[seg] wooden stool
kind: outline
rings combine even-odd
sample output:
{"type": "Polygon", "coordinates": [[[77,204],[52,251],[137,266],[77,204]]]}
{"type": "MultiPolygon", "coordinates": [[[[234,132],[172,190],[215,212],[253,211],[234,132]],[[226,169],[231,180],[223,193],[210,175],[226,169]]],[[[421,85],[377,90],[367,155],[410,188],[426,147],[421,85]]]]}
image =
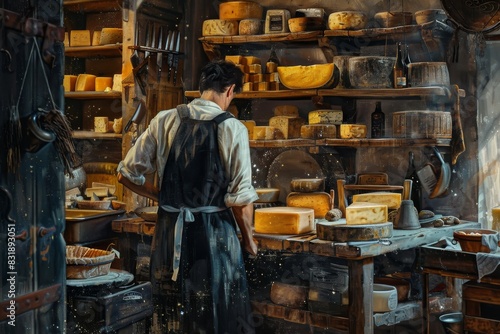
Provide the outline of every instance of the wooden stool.
{"type": "Polygon", "coordinates": [[[462,285],[462,307],[464,318],[464,331],[468,333],[500,333],[500,285],[495,285],[483,283],[479,283],[474,281],[468,281],[462,285]]]}

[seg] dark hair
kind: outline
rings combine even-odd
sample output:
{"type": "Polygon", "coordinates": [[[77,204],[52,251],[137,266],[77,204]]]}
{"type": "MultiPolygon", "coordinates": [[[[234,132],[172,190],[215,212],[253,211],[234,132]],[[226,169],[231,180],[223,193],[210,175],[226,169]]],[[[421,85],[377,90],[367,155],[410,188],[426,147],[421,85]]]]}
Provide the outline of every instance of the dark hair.
{"type": "Polygon", "coordinates": [[[241,92],[243,85],[243,72],[234,63],[223,60],[215,60],[204,66],[201,73],[199,88],[201,94],[206,90],[213,90],[219,93],[223,93],[225,89],[233,84],[235,84],[234,92],[237,93],[241,92]]]}

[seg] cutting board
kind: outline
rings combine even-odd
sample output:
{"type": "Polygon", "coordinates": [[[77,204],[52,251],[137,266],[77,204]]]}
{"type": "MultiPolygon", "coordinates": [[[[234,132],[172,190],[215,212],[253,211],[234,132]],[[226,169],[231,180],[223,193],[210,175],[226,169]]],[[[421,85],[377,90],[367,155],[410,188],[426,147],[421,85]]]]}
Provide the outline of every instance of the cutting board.
{"type": "Polygon", "coordinates": [[[316,225],[316,230],[318,239],[324,240],[341,242],[356,241],[363,241],[378,240],[384,238],[388,238],[392,237],[393,229],[393,223],[389,222],[377,224],[353,225],[339,224],[335,222],[328,222],[318,222],[316,225]]]}

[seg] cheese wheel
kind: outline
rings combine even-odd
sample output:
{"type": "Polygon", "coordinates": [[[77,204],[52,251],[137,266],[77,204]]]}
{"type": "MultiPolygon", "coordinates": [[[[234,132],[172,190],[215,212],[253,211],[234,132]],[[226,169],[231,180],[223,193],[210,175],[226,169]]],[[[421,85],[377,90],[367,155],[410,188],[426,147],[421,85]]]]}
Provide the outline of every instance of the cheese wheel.
{"type": "Polygon", "coordinates": [[[396,138],[452,138],[452,120],[451,113],[446,111],[413,110],[409,110],[405,111],[393,112],[393,136],[396,138]]]}
{"type": "Polygon", "coordinates": [[[280,105],[273,108],[274,117],[275,116],[282,116],[299,117],[299,110],[297,106],[293,105],[280,105]]]}
{"type": "Polygon", "coordinates": [[[449,71],[446,62],[418,62],[409,64],[408,68],[409,72],[409,78],[412,87],[440,86],[449,86],[450,82],[449,71]]]}
{"type": "Polygon", "coordinates": [[[327,88],[334,82],[334,63],[327,63],[325,64],[319,64],[304,66],[305,65],[291,66],[278,66],[277,70],[278,70],[280,82],[286,87],[290,89],[304,89],[327,88]]]}
{"type": "Polygon", "coordinates": [[[254,127],[256,126],[256,122],[253,120],[240,120],[247,129],[248,132],[248,136],[251,140],[254,136],[254,127]]]}
{"type": "Polygon", "coordinates": [[[360,124],[341,124],[340,127],[340,138],[345,139],[362,138],[366,138],[367,134],[367,129],[366,125],[360,124]]]}
{"type": "Polygon", "coordinates": [[[262,30],[262,20],[258,19],[244,19],[239,22],[239,35],[254,35],[261,34],[262,30]]]}
{"type": "Polygon", "coordinates": [[[395,57],[375,56],[357,56],[349,58],[348,63],[348,73],[350,85],[354,88],[393,88],[392,79],[392,72],[395,61],[395,57]]]}
{"type": "Polygon", "coordinates": [[[330,203],[331,199],[329,194],[324,192],[317,192],[307,193],[293,192],[288,195],[286,201],[287,206],[292,207],[309,208],[314,210],[314,217],[318,219],[324,218],[326,213],[330,210],[331,205],[330,203]]]}
{"type": "Polygon", "coordinates": [[[309,232],[314,229],[314,209],[291,207],[270,207],[268,208],[261,208],[255,209],[254,216],[254,220],[255,232],[259,233],[280,234],[299,234],[309,232]]]}
{"type": "Polygon", "coordinates": [[[366,14],[362,12],[356,11],[338,11],[330,14],[328,18],[328,25],[329,29],[334,30],[351,30],[364,29],[368,22],[368,18],[366,14]]]}
{"type": "Polygon", "coordinates": [[[91,74],[78,74],[76,82],[75,91],[95,91],[95,82],[96,76],[91,74]]]}
{"type": "Polygon", "coordinates": [[[112,90],[115,91],[122,91],[122,74],[115,74],[113,77],[113,83],[112,90]]]}
{"type": "Polygon", "coordinates": [[[92,35],[92,46],[95,46],[100,45],[101,37],[101,31],[94,31],[92,35]]]}
{"type": "Polygon", "coordinates": [[[248,1],[227,1],[219,4],[219,18],[222,20],[241,20],[254,18],[255,19],[261,19],[263,14],[263,7],[256,2],[248,1]]]}
{"type": "Polygon", "coordinates": [[[270,126],[255,126],[254,129],[253,138],[251,139],[258,140],[267,140],[284,139],[284,136],[282,132],[278,129],[274,127],[270,126]]]}
{"type": "Polygon", "coordinates": [[[105,91],[108,87],[110,90],[113,85],[113,78],[111,77],[96,77],[95,80],[95,91],[105,91]]]}
{"type": "Polygon", "coordinates": [[[256,188],[257,195],[259,196],[258,200],[255,201],[255,203],[271,203],[276,202],[279,200],[280,190],[279,188],[256,188]]]}
{"type": "Polygon", "coordinates": [[[272,116],[269,121],[269,126],[274,127],[278,129],[283,133],[284,139],[300,138],[301,134],[301,127],[305,124],[305,120],[299,117],[279,116],[272,116]]]}
{"type": "Polygon", "coordinates": [[[238,21],[234,20],[208,19],[203,22],[202,31],[202,36],[215,36],[213,35],[229,36],[238,35],[238,21]]]}
{"type": "Polygon", "coordinates": [[[74,91],[76,86],[77,76],[75,75],[64,75],[63,82],[64,90],[65,92],[74,91]]]}
{"type": "Polygon", "coordinates": [[[310,124],[308,125],[303,125],[301,128],[301,138],[310,139],[316,139],[333,138],[331,139],[337,138],[337,126],[333,124],[310,124]]]}
{"type": "Polygon", "coordinates": [[[298,178],[290,180],[290,190],[293,192],[311,193],[318,192],[324,192],[325,185],[324,182],[325,180],[322,178],[298,178]]]}
{"type": "Polygon", "coordinates": [[[71,47],[84,46],[91,46],[90,30],[71,30],[70,33],[70,45],[71,47]]]}
{"type": "Polygon", "coordinates": [[[397,209],[400,207],[402,199],[401,193],[385,192],[373,192],[369,193],[355,194],[352,197],[352,203],[358,202],[362,202],[375,203],[387,205],[388,209],[397,209]]]}
{"type": "Polygon", "coordinates": [[[343,112],[340,110],[316,110],[308,113],[308,123],[311,124],[341,124],[343,119],[343,112]]]}
{"type": "Polygon", "coordinates": [[[356,202],[346,207],[346,224],[351,225],[373,224],[380,223],[384,223],[388,221],[388,209],[387,205],[375,203],[360,202],[356,202]]]}
{"type": "Polygon", "coordinates": [[[123,29],[121,28],[103,28],[101,31],[100,41],[100,45],[113,44],[122,43],[123,41],[123,29]]]}

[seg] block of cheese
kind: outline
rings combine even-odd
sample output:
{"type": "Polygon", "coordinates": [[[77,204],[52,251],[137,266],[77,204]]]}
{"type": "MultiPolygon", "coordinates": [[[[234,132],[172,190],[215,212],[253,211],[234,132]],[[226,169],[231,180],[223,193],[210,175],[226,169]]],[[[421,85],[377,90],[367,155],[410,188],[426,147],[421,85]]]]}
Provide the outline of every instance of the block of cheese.
{"type": "Polygon", "coordinates": [[[353,203],[346,207],[346,224],[351,225],[373,224],[380,223],[384,223],[388,221],[388,209],[387,205],[375,203],[361,202],[353,203]]]}
{"type": "Polygon", "coordinates": [[[254,90],[261,91],[267,91],[269,88],[269,83],[267,82],[257,82],[259,83],[254,83],[254,90]],[[256,88],[258,89],[255,89],[256,88]]]}
{"type": "Polygon", "coordinates": [[[260,74],[261,73],[257,74],[251,74],[250,77],[250,81],[256,83],[262,82],[266,81],[265,78],[264,74],[260,74]]]}
{"type": "Polygon", "coordinates": [[[312,139],[337,138],[337,126],[333,124],[310,124],[308,125],[303,125],[301,128],[301,135],[300,133],[301,138],[312,139]]]}
{"type": "Polygon", "coordinates": [[[269,119],[269,126],[274,127],[278,129],[283,133],[284,139],[300,138],[301,134],[301,127],[305,124],[305,120],[299,117],[281,116],[274,116],[269,119]]]}
{"type": "Polygon", "coordinates": [[[203,22],[202,29],[202,36],[214,36],[218,35],[223,36],[229,36],[238,35],[239,29],[238,21],[234,20],[209,19],[208,19],[203,22]]]}
{"type": "Polygon", "coordinates": [[[123,41],[123,29],[121,28],[103,28],[101,31],[100,41],[100,45],[113,44],[122,43],[123,41]]]}
{"type": "Polygon", "coordinates": [[[94,130],[95,132],[104,133],[108,132],[109,126],[109,121],[108,117],[94,117],[94,130]]]}
{"type": "Polygon", "coordinates": [[[269,82],[269,87],[268,87],[270,91],[274,91],[279,90],[279,82],[275,81],[276,82],[269,82]]]}
{"type": "Polygon", "coordinates": [[[266,68],[265,72],[268,73],[272,73],[277,72],[277,66],[278,66],[276,62],[266,62],[266,68]]]}
{"type": "Polygon", "coordinates": [[[310,232],[314,229],[314,210],[309,208],[287,207],[270,207],[266,208],[261,208],[255,209],[254,216],[254,222],[255,232],[259,233],[280,234],[298,234],[310,232]]]}
{"type": "Polygon", "coordinates": [[[101,37],[101,31],[94,31],[92,35],[92,46],[95,46],[100,45],[101,37]]]}
{"type": "Polygon", "coordinates": [[[252,139],[257,140],[267,140],[284,139],[284,136],[280,129],[270,126],[254,126],[254,130],[252,139]]]}
{"type": "Polygon", "coordinates": [[[71,47],[82,46],[90,46],[91,44],[90,30],[71,30],[70,33],[70,45],[71,47]]]}
{"type": "Polygon", "coordinates": [[[112,90],[115,91],[122,91],[122,74],[115,74],[113,77],[113,83],[112,90]]]}
{"type": "Polygon", "coordinates": [[[95,80],[95,91],[105,91],[108,87],[110,90],[113,85],[113,78],[111,77],[96,77],[95,80]]]}
{"type": "Polygon", "coordinates": [[[247,129],[248,131],[248,135],[249,139],[253,139],[254,135],[254,127],[256,126],[256,122],[253,120],[240,120],[247,129]]]}
{"type": "Polygon", "coordinates": [[[340,127],[340,138],[344,139],[361,138],[366,138],[367,134],[367,129],[366,125],[360,124],[341,124],[340,127]]]}
{"type": "Polygon", "coordinates": [[[313,110],[315,111],[310,111],[308,114],[308,123],[311,124],[341,124],[343,119],[343,112],[340,110],[313,110]]]}
{"type": "Polygon", "coordinates": [[[236,64],[237,67],[244,73],[249,73],[248,70],[248,66],[243,64],[236,64]]]}
{"type": "Polygon", "coordinates": [[[286,202],[287,206],[292,207],[310,208],[314,210],[314,217],[318,219],[324,218],[326,213],[330,210],[331,206],[330,202],[331,198],[329,194],[325,192],[315,192],[307,193],[295,192],[291,192],[287,197],[286,202]]]}
{"type": "Polygon", "coordinates": [[[91,74],[79,74],[77,77],[75,91],[95,91],[95,82],[96,76],[91,74]]]}
{"type": "Polygon", "coordinates": [[[265,76],[265,81],[270,82],[279,82],[279,76],[278,72],[274,72],[270,73],[267,73],[265,76]]]}
{"type": "Polygon", "coordinates": [[[69,47],[70,45],[70,41],[69,34],[70,33],[66,32],[64,34],[64,43],[63,41],[64,47],[69,47]]]}
{"type": "Polygon", "coordinates": [[[273,112],[275,117],[276,116],[284,116],[299,117],[299,110],[297,106],[293,105],[281,105],[274,107],[273,112]]]}
{"type": "Polygon", "coordinates": [[[261,60],[259,57],[253,56],[243,56],[241,63],[247,65],[252,65],[256,64],[261,65],[261,60]]]}
{"type": "Polygon", "coordinates": [[[354,194],[352,197],[352,203],[359,202],[365,202],[383,204],[387,205],[388,209],[397,209],[400,207],[402,198],[401,193],[387,192],[373,192],[369,193],[354,194]]]}
{"type": "Polygon", "coordinates": [[[248,91],[252,91],[253,89],[253,85],[255,85],[251,82],[244,82],[242,89],[243,92],[248,91]]]}
{"type": "Polygon", "coordinates": [[[77,76],[75,75],[64,75],[63,81],[64,91],[67,92],[71,91],[75,91],[77,76]]]}
{"type": "Polygon", "coordinates": [[[245,69],[246,69],[248,73],[254,74],[258,74],[262,73],[262,68],[260,64],[248,64],[245,69]]]}
{"type": "Polygon", "coordinates": [[[226,55],[225,58],[226,61],[229,61],[234,63],[235,64],[242,64],[243,56],[241,55],[226,55]]]}
{"type": "Polygon", "coordinates": [[[247,73],[244,73],[243,80],[244,83],[248,82],[252,82],[251,79],[251,74],[247,73]]]}

